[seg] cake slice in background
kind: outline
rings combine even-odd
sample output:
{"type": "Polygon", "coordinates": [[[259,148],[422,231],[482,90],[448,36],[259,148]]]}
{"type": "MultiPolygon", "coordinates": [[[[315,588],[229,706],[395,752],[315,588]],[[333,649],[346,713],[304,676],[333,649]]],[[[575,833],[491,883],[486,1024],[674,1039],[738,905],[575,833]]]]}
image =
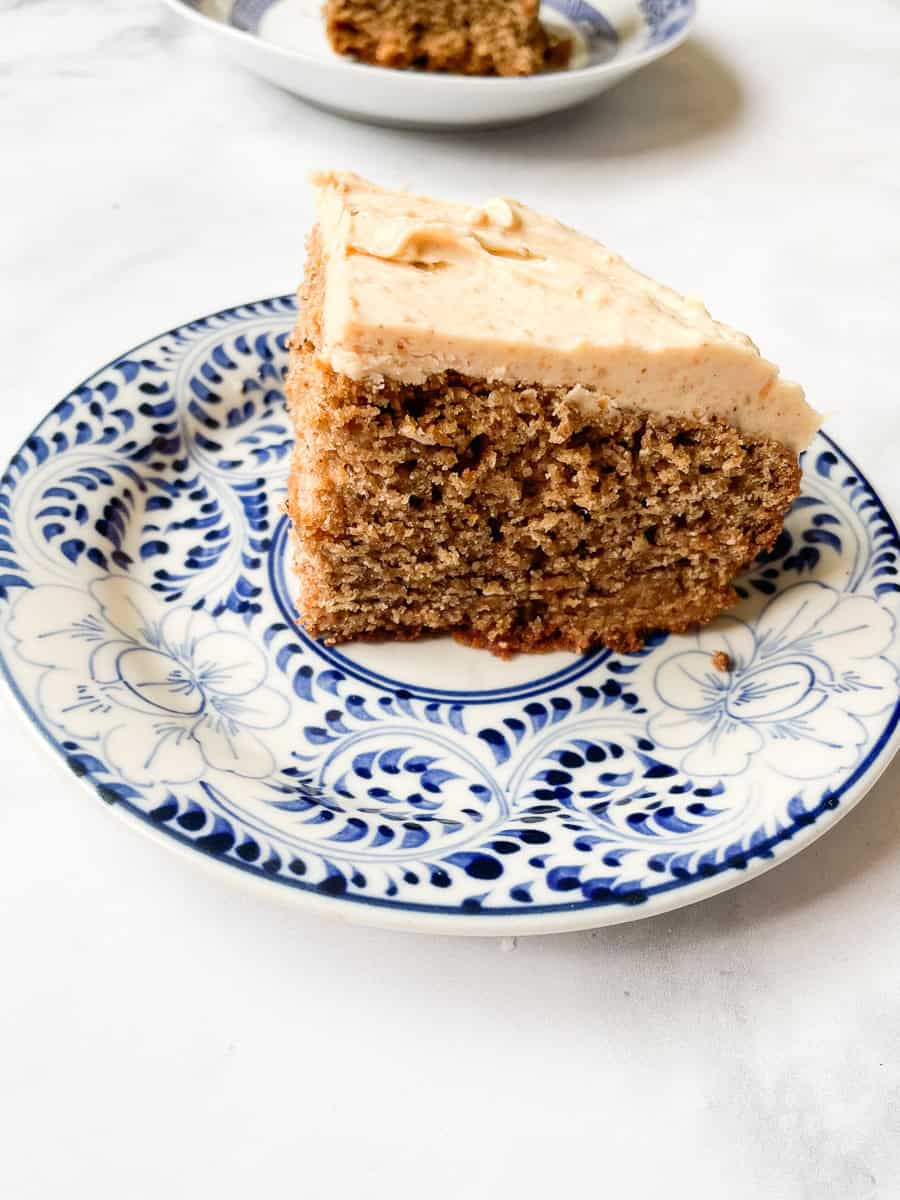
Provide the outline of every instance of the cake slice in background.
{"type": "Polygon", "coordinates": [[[551,649],[582,650],[600,642],[621,650],[637,649],[650,629],[681,631],[710,619],[734,602],[732,579],[762,550],[773,545],[800,484],[798,456],[820,424],[798,385],[786,382],[746,336],[713,320],[702,305],[640,274],[599,243],[508,199],[470,208],[379,188],[351,174],[317,176],[318,220],[311,234],[287,390],[297,439],[289,490],[301,619],[310,632],[329,641],[448,633],[498,653],[551,649]]]}
{"type": "Polygon", "coordinates": [[[475,75],[520,76],[567,64],[571,43],[549,36],[538,19],[539,0],[326,0],[324,11],[328,37],[335,51],[374,65],[396,68],[418,67],[428,70],[475,75]]]}

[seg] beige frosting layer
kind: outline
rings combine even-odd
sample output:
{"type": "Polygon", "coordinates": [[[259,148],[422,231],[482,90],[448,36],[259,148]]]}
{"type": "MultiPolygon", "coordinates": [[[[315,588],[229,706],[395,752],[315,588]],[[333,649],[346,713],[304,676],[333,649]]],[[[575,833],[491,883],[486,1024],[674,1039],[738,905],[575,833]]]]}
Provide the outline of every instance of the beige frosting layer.
{"type": "Polygon", "coordinates": [[[496,199],[476,208],[379,188],[351,173],[316,175],[318,219],[326,262],[322,357],[333,369],[354,379],[376,380],[386,377],[414,384],[447,370],[492,380],[577,388],[579,404],[611,403],[674,416],[719,415],[750,435],[770,436],[797,452],[808,445],[821,421],[798,385],[782,379],[747,336],[712,319],[699,299],[689,298],[642,275],[606,247],[510,199],[496,199]]]}

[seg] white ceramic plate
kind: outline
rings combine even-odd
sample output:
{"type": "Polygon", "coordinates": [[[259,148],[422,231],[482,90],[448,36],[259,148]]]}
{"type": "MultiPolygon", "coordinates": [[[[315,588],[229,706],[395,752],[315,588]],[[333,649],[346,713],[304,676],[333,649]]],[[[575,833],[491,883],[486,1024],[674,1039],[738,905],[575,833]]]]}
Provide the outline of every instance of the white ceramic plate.
{"type": "MultiPolygon", "coordinates": [[[[803,491],[776,546],[741,579],[739,606],[697,635],[653,638],[639,654],[523,655],[506,662],[446,640],[397,645],[322,646],[296,625],[282,509],[291,437],[281,391],[294,298],[281,297],[226,310],[165,333],[115,359],[58,402],[13,458],[0,480],[0,664],[18,705],[55,755],[114,810],[165,844],[263,890],[348,919],[414,930],[515,935],[591,927],[666,911],[736,885],[805,847],[860,800],[898,748],[900,541],[895,524],[869,482],[835,444],[820,435],[806,455],[803,491]],[[729,672],[711,666],[717,649],[731,656],[729,672]]],[[[39,864],[42,842],[61,835],[50,826],[16,849],[39,864]]]]}
{"type": "Polygon", "coordinates": [[[576,48],[569,69],[523,78],[480,78],[379,68],[352,62],[333,53],[325,37],[320,0],[166,0],[174,10],[217,39],[223,51],[249,69],[317,105],[362,120],[409,127],[456,128],[504,124],[567,108],[597,95],[636,70],[673,49],[686,37],[695,16],[695,0],[552,0],[541,7],[544,23],[573,37],[576,48]]]}

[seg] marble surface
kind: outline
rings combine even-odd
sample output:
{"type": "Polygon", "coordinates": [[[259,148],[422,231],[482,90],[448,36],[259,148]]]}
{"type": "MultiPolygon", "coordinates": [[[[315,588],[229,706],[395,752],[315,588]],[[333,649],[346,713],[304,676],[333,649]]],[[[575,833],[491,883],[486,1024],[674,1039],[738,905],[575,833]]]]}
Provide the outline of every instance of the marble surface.
{"type": "MultiPolygon", "coordinates": [[[[836,830],[773,873],[695,908],[597,933],[508,943],[401,936],[328,923],[278,902],[252,897],[137,836],[75,788],[32,741],[4,695],[0,725],[2,869],[0,873],[0,1112],[3,1194],[18,1200],[146,1200],[269,1194],[374,1198],[563,1196],[585,1187],[604,1195],[850,1200],[900,1196],[900,762],[836,830]]],[[[897,382],[900,168],[892,131],[900,127],[900,11],[892,0],[862,0],[839,9],[816,0],[706,0],[696,36],[680,50],[585,108],[508,131],[428,136],[363,127],[313,110],[221,61],[211,46],[151,0],[0,0],[0,131],[4,153],[0,270],[2,453],[6,456],[57,398],[108,357],[168,326],[229,304],[291,289],[300,272],[310,205],[303,178],[312,165],[338,165],[465,199],[509,192],[595,233],[659,278],[706,298],[713,313],[747,330],[830,417],[829,427],[900,509],[900,389],[897,382]]]]}

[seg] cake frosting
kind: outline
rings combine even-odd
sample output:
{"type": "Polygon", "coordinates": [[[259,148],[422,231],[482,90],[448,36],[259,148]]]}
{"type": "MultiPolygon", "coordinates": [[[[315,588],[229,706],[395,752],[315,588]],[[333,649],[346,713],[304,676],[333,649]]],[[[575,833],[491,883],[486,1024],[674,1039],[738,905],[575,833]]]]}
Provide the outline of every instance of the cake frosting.
{"type": "Polygon", "coordinates": [[[570,389],[578,404],[631,407],[668,416],[720,416],[749,436],[770,436],[797,453],[808,445],[821,421],[797,384],[784,380],[746,335],[712,318],[699,299],[688,297],[641,274],[605,246],[513,200],[499,197],[479,206],[450,203],[377,187],[350,172],[315,175],[318,223],[328,267],[320,356],[333,370],[356,380],[392,379],[415,385],[449,370],[474,378],[570,389]]]}

